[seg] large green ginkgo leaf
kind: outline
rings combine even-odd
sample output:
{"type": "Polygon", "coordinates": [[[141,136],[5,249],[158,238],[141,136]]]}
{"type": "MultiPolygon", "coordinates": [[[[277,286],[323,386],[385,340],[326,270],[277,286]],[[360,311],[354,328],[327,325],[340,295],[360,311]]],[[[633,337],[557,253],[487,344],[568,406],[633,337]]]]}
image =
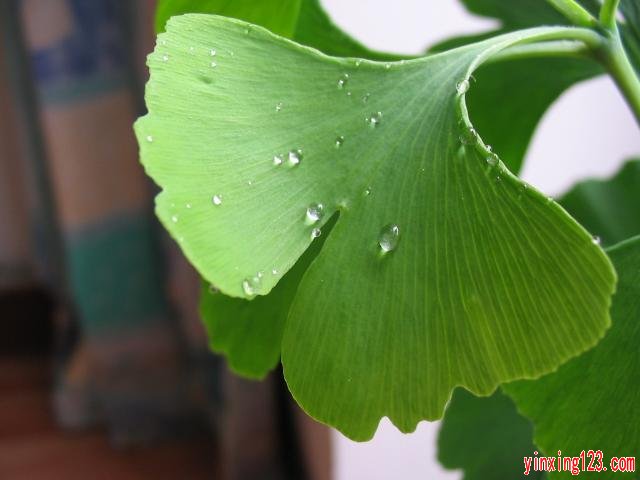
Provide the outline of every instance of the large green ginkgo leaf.
{"type": "MultiPolygon", "coordinates": [[[[612,309],[613,326],[601,343],[594,349],[560,367],[558,371],[535,381],[522,381],[504,386],[505,391],[514,399],[519,410],[534,422],[534,441],[547,455],[556,456],[560,450],[563,456],[578,456],[582,450],[601,450],[604,456],[602,465],[608,469],[597,474],[599,478],[630,478],[629,475],[611,471],[610,457],[637,456],[640,449],[640,357],[638,346],[640,342],[640,237],[634,237],[607,250],[616,268],[619,278],[618,289],[614,297],[612,309]]],[[[558,472],[550,474],[550,478],[572,478],[571,472],[558,472]]],[[[639,478],[637,470],[630,477],[639,478]]]]}
{"type": "Polygon", "coordinates": [[[341,215],[322,249],[302,278],[285,325],[282,359],[289,388],[307,413],[357,439],[369,439],[385,414],[403,431],[411,431],[419,420],[439,418],[454,386],[461,385],[478,394],[490,394],[502,381],[539,376],[594,345],[609,326],[608,308],[616,277],[606,256],[585,231],[551,200],[514,178],[485,146],[467,122],[463,92],[475,67],[494,53],[521,42],[572,36],[573,28],[541,28],[512,34],[423,59],[387,64],[361,60],[331,58],[240,21],[205,15],[188,15],[172,18],[149,60],[151,75],[145,98],[150,112],[135,124],[145,168],[163,190],[156,200],[158,216],[205,279],[227,295],[249,298],[269,292],[316,238],[335,211],[341,215]]]}

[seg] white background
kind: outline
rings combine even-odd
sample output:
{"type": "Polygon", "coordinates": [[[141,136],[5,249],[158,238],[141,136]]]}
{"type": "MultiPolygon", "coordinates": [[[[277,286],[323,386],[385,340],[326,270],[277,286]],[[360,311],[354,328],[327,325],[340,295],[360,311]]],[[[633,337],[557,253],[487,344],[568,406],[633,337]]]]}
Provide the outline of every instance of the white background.
{"type": "MultiPolygon", "coordinates": [[[[522,174],[524,179],[550,195],[559,195],[577,181],[592,177],[607,177],[616,172],[624,160],[640,152],[640,135],[634,119],[612,83],[607,78],[598,78],[573,87],[546,114],[533,139],[522,174]]],[[[427,46],[453,35],[473,33],[490,29],[496,24],[492,21],[472,16],[463,9],[457,0],[395,0],[322,0],[323,5],[336,24],[366,45],[374,49],[407,54],[418,54],[427,46]]],[[[460,473],[443,471],[435,459],[435,446],[438,424],[422,422],[414,434],[402,436],[387,420],[383,420],[377,434],[371,442],[359,444],[350,441],[336,432],[334,436],[335,480],[386,480],[390,479],[419,480],[431,479],[452,480],[461,478],[460,473]]]]}

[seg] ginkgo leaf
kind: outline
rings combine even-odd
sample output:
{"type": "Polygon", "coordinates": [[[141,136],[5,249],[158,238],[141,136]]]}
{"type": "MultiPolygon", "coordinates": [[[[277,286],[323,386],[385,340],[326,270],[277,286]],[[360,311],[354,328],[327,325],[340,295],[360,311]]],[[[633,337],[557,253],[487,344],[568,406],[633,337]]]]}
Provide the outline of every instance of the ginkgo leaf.
{"type": "Polygon", "coordinates": [[[474,69],[492,54],[519,43],[571,37],[576,30],[564,27],[531,29],[422,59],[386,64],[363,60],[332,58],[240,21],[205,15],[173,16],[149,61],[151,76],[146,95],[149,113],[135,124],[144,167],[163,190],[156,199],[157,214],[203,277],[227,295],[247,298],[267,294],[320,234],[328,218],[339,211],[340,216],[321,251],[302,278],[285,325],[281,356],[287,381],[293,396],[309,414],[359,440],[371,438],[381,417],[386,415],[403,431],[411,431],[419,420],[439,418],[454,386],[461,385],[478,394],[489,394],[503,381],[539,376],[594,345],[609,326],[608,308],[616,277],[606,255],[583,229],[556,204],[509,173],[469,126],[463,93],[474,69]]]}
{"type": "MultiPolygon", "coordinates": [[[[447,469],[464,469],[464,480],[510,480],[523,477],[524,468],[523,461],[524,456],[532,456],[536,448],[533,443],[533,427],[530,421],[519,414],[512,400],[499,390],[489,397],[476,397],[462,389],[456,389],[444,417],[438,438],[438,461],[447,469]]],[[[531,472],[527,478],[537,479],[542,478],[542,472],[531,472]]]]}
{"type": "MultiPolygon", "coordinates": [[[[618,288],[613,300],[612,311],[613,324],[606,336],[594,349],[560,367],[557,372],[534,381],[521,381],[503,386],[505,391],[514,399],[519,410],[534,422],[534,441],[546,455],[556,456],[560,450],[563,456],[579,456],[582,450],[599,450],[603,451],[602,464],[607,470],[598,473],[598,478],[629,478],[619,472],[614,472],[610,463],[612,457],[636,456],[640,450],[640,394],[640,354],[638,348],[640,341],[640,235],[607,249],[619,276],[618,288]]],[[[572,478],[571,472],[551,472],[550,478],[572,478]]],[[[638,478],[636,470],[630,478],[638,478]]],[[[586,457],[587,465],[592,458],[586,457]]]]}
{"type": "Polygon", "coordinates": [[[640,160],[633,160],[627,162],[613,178],[601,180],[590,180],[577,184],[559,200],[563,207],[589,231],[606,246],[613,245],[633,236],[640,234],[640,188],[640,160]]]}

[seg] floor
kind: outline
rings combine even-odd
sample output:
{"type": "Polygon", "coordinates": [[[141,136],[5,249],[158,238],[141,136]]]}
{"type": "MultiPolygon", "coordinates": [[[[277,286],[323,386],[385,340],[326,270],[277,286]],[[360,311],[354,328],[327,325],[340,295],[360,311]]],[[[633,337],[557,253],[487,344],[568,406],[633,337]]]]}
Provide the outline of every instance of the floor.
{"type": "Polygon", "coordinates": [[[104,432],[67,433],[57,429],[50,415],[48,397],[48,370],[46,362],[33,355],[26,356],[14,355],[0,358],[0,480],[112,480],[162,480],[183,479],[194,480],[214,478],[213,469],[213,446],[203,439],[123,452],[114,450],[110,447],[104,432]]]}

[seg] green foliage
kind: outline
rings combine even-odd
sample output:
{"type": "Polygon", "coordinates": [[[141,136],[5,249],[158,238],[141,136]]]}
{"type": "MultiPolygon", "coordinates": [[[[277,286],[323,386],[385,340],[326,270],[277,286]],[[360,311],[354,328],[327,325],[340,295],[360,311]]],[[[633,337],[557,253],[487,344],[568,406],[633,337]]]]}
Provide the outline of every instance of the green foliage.
{"type": "MultiPolygon", "coordinates": [[[[636,456],[640,448],[640,391],[637,387],[640,380],[640,356],[637,351],[640,340],[640,237],[634,237],[607,250],[618,272],[619,280],[612,307],[613,326],[602,342],[594,349],[560,367],[559,371],[535,381],[521,381],[503,387],[517,404],[519,410],[534,421],[535,427],[534,442],[548,455],[556,455],[559,450],[566,456],[577,456],[583,450],[593,449],[604,451],[604,465],[609,470],[598,473],[598,478],[638,478],[636,474],[624,474],[610,470],[608,463],[611,456],[636,456]]],[[[572,478],[571,472],[550,473],[550,478],[572,478]]]]}
{"type": "Polygon", "coordinates": [[[525,41],[551,40],[573,35],[572,28],[540,28],[508,35],[423,59],[388,64],[327,57],[239,21],[199,15],[172,18],[149,60],[151,75],[146,98],[150,113],[136,124],[144,167],[164,190],[157,198],[157,214],[202,275],[227,295],[242,297],[268,294],[314,240],[310,234],[338,210],[341,214],[324,246],[300,281],[284,329],[282,356],[286,379],[295,398],[310,414],[357,439],[370,439],[380,418],[386,415],[403,431],[411,431],[419,420],[439,418],[454,386],[461,385],[478,394],[490,394],[500,382],[541,375],[595,344],[609,325],[608,308],[615,278],[607,258],[587,233],[551,201],[511,175],[470,128],[461,91],[476,67],[491,55],[525,41]],[[385,255],[378,244],[384,225],[399,225],[399,245],[385,255]],[[322,202],[324,216],[313,224],[304,221],[306,208],[322,202]],[[274,155],[291,155],[282,165],[273,165],[274,155]]]}
{"type": "MultiPolygon", "coordinates": [[[[499,391],[488,397],[476,397],[462,389],[457,389],[447,410],[438,438],[438,459],[443,466],[450,469],[462,468],[464,472],[464,480],[506,480],[522,478],[523,468],[523,457],[532,455],[535,449],[532,441],[533,431],[532,424],[518,413],[511,399],[499,391]]],[[[539,472],[533,472],[527,477],[534,479],[543,478],[539,472]]]]}
{"type": "MultiPolygon", "coordinates": [[[[618,454],[609,438],[618,439],[616,444],[635,445],[640,444],[640,431],[625,428],[634,424],[635,404],[638,392],[631,387],[640,379],[638,355],[633,346],[640,342],[638,331],[640,272],[640,237],[607,250],[611,254],[620,278],[612,309],[613,326],[603,341],[592,350],[566,364],[557,372],[535,381],[518,382],[505,388],[518,402],[518,408],[526,412],[537,408],[535,419],[550,446],[544,453],[552,456],[559,448],[567,455],[577,455],[581,449],[607,449],[604,453],[609,457],[618,454]],[[593,435],[599,425],[603,433],[593,435]],[[625,408],[632,415],[624,418],[625,408]],[[578,418],[583,413],[588,420],[578,418]]],[[[474,397],[463,391],[457,391],[445,415],[439,439],[439,459],[446,468],[463,468],[466,480],[488,477],[477,476],[478,469],[494,469],[493,480],[508,480],[521,474],[522,456],[531,456],[535,448],[503,450],[508,447],[532,445],[533,431],[521,425],[529,424],[516,410],[512,400],[504,395],[482,398],[474,397]],[[493,424],[485,423],[487,416],[491,419],[500,418],[493,424]],[[471,441],[462,443],[462,437],[471,441]]],[[[638,160],[628,161],[613,178],[605,181],[589,180],[577,185],[560,199],[560,203],[581,223],[596,227],[603,234],[602,241],[610,244],[620,236],[628,238],[639,233],[640,205],[637,192],[630,187],[638,184],[638,160]]]]}

